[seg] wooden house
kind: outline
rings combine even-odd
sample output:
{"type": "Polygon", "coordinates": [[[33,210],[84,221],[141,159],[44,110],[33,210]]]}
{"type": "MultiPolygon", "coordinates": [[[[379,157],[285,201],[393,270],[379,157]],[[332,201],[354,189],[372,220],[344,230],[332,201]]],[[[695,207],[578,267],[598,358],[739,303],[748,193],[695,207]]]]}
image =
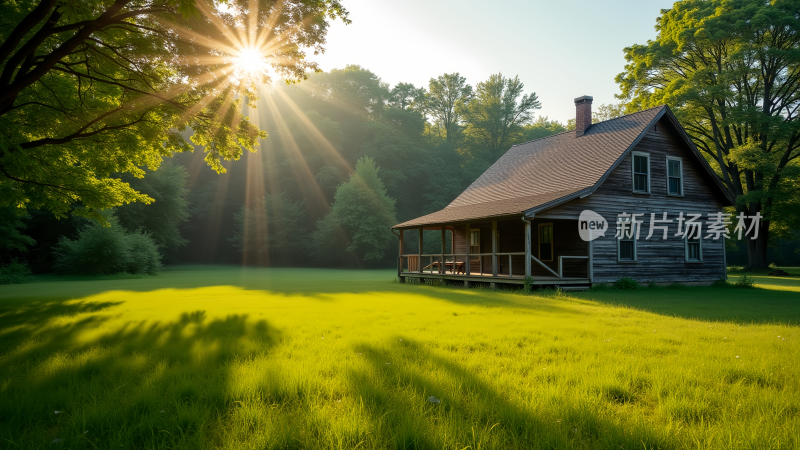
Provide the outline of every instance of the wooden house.
{"type": "Polygon", "coordinates": [[[580,287],[630,277],[640,282],[671,283],[708,283],[727,277],[723,237],[715,239],[707,233],[716,213],[735,202],[666,105],[598,123],[591,124],[591,96],[576,98],[576,130],[566,132],[513,146],[445,209],[393,226],[399,236],[398,275],[402,283],[410,278],[460,280],[469,286],[470,282],[523,284],[527,276],[533,283],[580,287]],[[581,227],[592,225],[580,220],[583,211],[595,212],[608,222],[605,234],[592,240],[581,239],[581,227]],[[691,233],[680,235],[686,219],[692,216],[691,233]],[[650,236],[651,220],[663,221],[650,236]]]}

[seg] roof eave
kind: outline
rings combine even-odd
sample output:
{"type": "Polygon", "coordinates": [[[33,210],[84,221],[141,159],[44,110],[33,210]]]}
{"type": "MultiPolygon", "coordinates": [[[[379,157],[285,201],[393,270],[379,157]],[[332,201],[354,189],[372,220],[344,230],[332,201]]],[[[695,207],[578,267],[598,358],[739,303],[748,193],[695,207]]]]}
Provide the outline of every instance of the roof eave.
{"type": "Polygon", "coordinates": [[[498,214],[493,215],[479,216],[471,218],[452,221],[435,221],[418,224],[403,226],[400,224],[390,227],[393,229],[400,230],[415,229],[438,225],[457,225],[469,223],[480,222],[491,220],[496,220],[519,217],[524,215],[524,211],[517,212],[498,214]]]}
{"type": "Polygon", "coordinates": [[[568,202],[577,198],[581,198],[585,196],[593,194],[594,186],[585,188],[557,199],[547,202],[524,211],[524,215],[527,217],[533,217],[535,214],[568,202]]]}

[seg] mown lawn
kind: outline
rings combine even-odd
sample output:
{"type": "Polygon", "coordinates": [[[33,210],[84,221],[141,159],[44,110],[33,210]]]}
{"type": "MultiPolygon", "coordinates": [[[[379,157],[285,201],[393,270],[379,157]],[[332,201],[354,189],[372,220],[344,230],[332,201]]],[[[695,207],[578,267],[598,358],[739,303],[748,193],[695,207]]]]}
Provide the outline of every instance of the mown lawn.
{"type": "Polygon", "coordinates": [[[415,448],[478,449],[503,448],[799,448],[800,440],[800,278],[757,277],[758,289],[694,287],[535,295],[398,284],[391,271],[359,271],[185,267],[155,277],[90,280],[44,280],[28,285],[0,286],[0,448],[415,448]]]}

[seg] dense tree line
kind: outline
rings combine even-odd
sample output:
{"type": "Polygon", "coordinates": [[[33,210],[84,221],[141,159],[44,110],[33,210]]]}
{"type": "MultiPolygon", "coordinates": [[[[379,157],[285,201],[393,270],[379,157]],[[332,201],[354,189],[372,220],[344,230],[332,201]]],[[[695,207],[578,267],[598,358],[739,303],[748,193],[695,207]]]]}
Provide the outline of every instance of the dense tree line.
{"type": "MultiPolygon", "coordinates": [[[[386,266],[393,264],[396,240],[389,231],[390,225],[442,209],[512,145],[565,131],[573,126],[533,115],[540,105],[535,94],[525,94],[520,80],[497,74],[473,87],[457,73],[432,77],[428,86],[400,83],[392,87],[364,67],[352,66],[329,72],[315,74],[303,83],[274,85],[261,93],[261,99],[245,114],[268,135],[257,152],[245,154],[242,160],[223,162],[225,173],[219,174],[205,164],[203,151],[177,154],[155,171],[146,170],[143,179],[124,174],[116,175],[138,191],[156,200],[150,204],[132,203],[107,211],[112,230],[103,232],[94,221],[72,214],[57,220],[48,211],[32,209],[23,217],[6,208],[0,210],[7,218],[0,232],[3,264],[14,260],[26,262],[34,272],[74,272],[82,266],[63,255],[78,252],[78,242],[85,241],[80,250],[90,255],[93,243],[112,241],[121,256],[129,242],[141,242],[146,235],[159,253],[166,263],[241,263],[259,265],[355,266],[367,267],[386,266]]],[[[598,105],[594,121],[611,119],[624,113],[624,105],[598,105]]],[[[742,249],[731,248],[732,263],[742,263],[742,249]]],[[[136,271],[151,272],[159,267],[144,260],[136,271]]],[[[790,263],[795,256],[791,251],[770,256],[790,263]]],[[[120,257],[117,269],[132,258],[120,257]]]]}
{"type": "MultiPolygon", "coordinates": [[[[355,266],[392,264],[395,239],[388,229],[393,224],[443,208],[512,144],[567,130],[564,124],[532,115],[540,106],[535,94],[524,94],[521,81],[498,74],[472,87],[458,73],[433,77],[427,87],[402,82],[392,88],[364,67],[350,66],[343,69],[315,74],[302,83],[270,86],[245,114],[268,135],[256,153],[248,153],[241,161],[221,163],[226,173],[219,174],[204,163],[204,152],[179,153],[156,171],[145,170],[143,179],[122,173],[116,177],[155,201],[151,203],[131,203],[108,210],[113,236],[146,234],[168,262],[183,262],[355,266]]],[[[78,204],[66,218],[56,219],[43,210],[30,209],[27,218],[14,215],[12,210],[3,210],[15,218],[3,242],[5,263],[13,259],[27,261],[36,273],[80,266],[61,263],[58,257],[76,243],[96,235],[85,231],[96,226],[92,220],[82,218],[78,204]]]]}
{"type": "Polygon", "coordinates": [[[540,106],[535,94],[524,94],[521,81],[498,74],[473,87],[457,73],[432,77],[427,87],[405,83],[389,86],[374,73],[357,65],[314,75],[303,83],[271,86],[247,116],[269,134],[257,153],[246,155],[243,162],[226,165],[228,173],[219,177],[201,167],[198,154],[177,157],[190,171],[190,203],[202,206],[183,230],[190,242],[204,241],[204,246],[188,245],[182,253],[185,260],[243,262],[250,264],[381,265],[392,264],[396,240],[387,229],[392,225],[445,207],[511,145],[566,130],[565,124],[532,115],[540,106]],[[374,204],[363,199],[376,198],[374,204]]]}
{"type": "MultiPolygon", "coordinates": [[[[390,225],[442,209],[512,145],[566,131],[573,126],[533,115],[540,106],[535,94],[525,94],[520,80],[497,74],[473,87],[457,73],[432,77],[428,86],[400,83],[392,87],[364,67],[352,66],[314,75],[303,83],[274,85],[261,93],[261,99],[245,114],[268,135],[257,152],[245,154],[242,160],[222,162],[225,173],[219,174],[205,164],[203,151],[177,154],[154,171],[146,170],[143,179],[120,173],[117,177],[154,200],[151,204],[131,203],[106,211],[110,230],[74,213],[58,220],[46,210],[31,209],[22,217],[9,208],[0,209],[4,219],[0,235],[3,263],[23,261],[35,272],[92,272],[69,255],[82,254],[91,267],[103,245],[121,256],[95,273],[111,270],[154,272],[161,265],[146,258],[133,259],[131,246],[156,253],[167,263],[241,263],[258,265],[358,266],[366,268],[393,264],[396,240],[389,231],[390,225]]],[[[625,113],[625,104],[597,106],[594,121],[607,120],[625,113]]],[[[794,252],[769,255],[776,260],[793,263],[794,252]]],[[[743,249],[731,248],[732,263],[742,263],[743,249]]]]}

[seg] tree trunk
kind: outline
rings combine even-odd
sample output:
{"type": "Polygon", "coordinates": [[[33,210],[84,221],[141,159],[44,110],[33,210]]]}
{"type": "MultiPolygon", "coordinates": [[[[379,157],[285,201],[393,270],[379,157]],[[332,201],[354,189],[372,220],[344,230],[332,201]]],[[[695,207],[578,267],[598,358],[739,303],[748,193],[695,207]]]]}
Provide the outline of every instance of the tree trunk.
{"type": "Polygon", "coordinates": [[[749,236],[745,236],[748,254],[748,263],[744,270],[756,270],[768,268],[767,249],[769,234],[769,221],[763,221],[763,219],[759,225],[758,238],[754,240],[749,236]]]}

